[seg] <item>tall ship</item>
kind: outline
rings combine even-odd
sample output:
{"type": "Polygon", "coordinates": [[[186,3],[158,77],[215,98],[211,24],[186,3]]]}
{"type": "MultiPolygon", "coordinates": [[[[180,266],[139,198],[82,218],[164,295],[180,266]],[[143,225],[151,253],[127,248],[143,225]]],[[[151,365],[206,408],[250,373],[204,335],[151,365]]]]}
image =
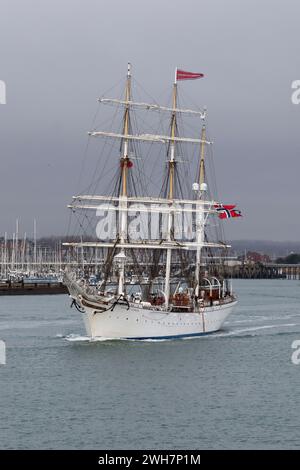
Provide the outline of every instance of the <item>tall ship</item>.
{"type": "Polygon", "coordinates": [[[208,171],[213,169],[211,153],[212,143],[207,136],[206,109],[182,107],[178,91],[178,81],[199,79],[203,75],[176,69],[170,106],[133,99],[132,65],[128,64],[124,95],[117,98],[99,97],[100,107],[113,109],[112,122],[117,129],[100,130],[96,127],[89,132],[90,138],[100,146],[100,156],[93,174],[93,182],[102,181],[97,193],[95,184],[89,186],[90,192],[74,196],[69,207],[77,221],[80,232],[64,244],[82,260],[82,269],[67,270],[64,279],[74,306],[82,315],[87,335],[92,338],[143,340],[155,340],[197,337],[218,331],[232,311],[237,301],[226,273],[226,258],[229,246],[223,240],[222,218],[239,215],[233,206],[224,206],[213,193],[214,180],[208,171]],[[150,113],[150,132],[145,126],[145,116],[150,113]],[[189,131],[188,136],[182,135],[181,130],[189,131]],[[88,235],[87,227],[93,227],[88,235]]]}

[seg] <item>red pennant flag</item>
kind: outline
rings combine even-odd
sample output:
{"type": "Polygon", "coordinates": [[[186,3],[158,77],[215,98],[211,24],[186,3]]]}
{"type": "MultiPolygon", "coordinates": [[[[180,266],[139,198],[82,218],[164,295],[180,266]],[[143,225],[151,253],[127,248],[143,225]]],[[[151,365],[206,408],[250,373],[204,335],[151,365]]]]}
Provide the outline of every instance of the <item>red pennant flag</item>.
{"type": "Polygon", "coordinates": [[[196,73],[184,71],[179,69],[177,69],[176,74],[176,80],[189,80],[198,79],[204,77],[204,74],[200,73],[196,73]]]}

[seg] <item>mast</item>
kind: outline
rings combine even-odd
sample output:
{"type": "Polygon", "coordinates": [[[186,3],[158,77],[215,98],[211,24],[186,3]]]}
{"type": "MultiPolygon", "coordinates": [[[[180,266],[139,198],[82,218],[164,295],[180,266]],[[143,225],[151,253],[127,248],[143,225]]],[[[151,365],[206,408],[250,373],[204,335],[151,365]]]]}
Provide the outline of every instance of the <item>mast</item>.
{"type": "Polygon", "coordinates": [[[18,268],[18,263],[19,259],[18,254],[18,247],[19,229],[19,222],[17,218],[16,220],[16,224],[15,241],[15,259],[16,271],[18,268]]]}
{"type": "Polygon", "coordinates": [[[81,250],[81,265],[83,276],[84,278],[85,271],[84,256],[84,248],[82,242],[82,235],[81,237],[81,245],[82,243],[81,250]]]}
{"type": "Polygon", "coordinates": [[[37,228],[36,219],[34,219],[33,224],[33,230],[34,246],[33,255],[33,259],[34,269],[33,267],[34,273],[37,271],[37,228]]]}
{"type": "Polygon", "coordinates": [[[7,257],[8,259],[7,254],[7,232],[5,232],[4,239],[4,277],[6,280],[7,276],[7,257]]]}
{"type": "Polygon", "coordinates": [[[124,139],[123,156],[121,157],[122,177],[122,196],[127,197],[127,187],[128,165],[128,151],[129,141],[126,137],[128,136],[129,132],[129,112],[130,108],[129,104],[131,97],[131,65],[132,64],[128,63],[127,76],[126,87],[125,98],[126,106],[125,104],[124,122],[124,126],[123,133],[125,137],[124,139]]]}
{"type": "Polygon", "coordinates": [[[15,233],[13,233],[12,238],[12,245],[11,262],[11,271],[13,271],[15,267],[15,233]]]}
{"type": "Polygon", "coordinates": [[[24,233],[23,242],[22,250],[21,265],[21,269],[23,273],[25,263],[25,259],[26,245],[26,239],[27,235],[25,231],[24,233]]]}
{"type": "Polygon", "coordinates": [[[173,109],[171,121],[171,139],[170,150],[169,171],[169,199],[173,200],[174,196],[174,187],[175,165],[175,146],[176,120],[177,98],[177,67],[175,70],[175,75],[173,87],[173,91],[172,108],[173,109]]]}
{"type": "Polygon", "coordinates": [[[206,132],[206,128],[204,123],[202,127],[201,138],[201,144],[200,157],[199,176],[200,192],[201,190],[201,186],[204,182],[205,184],[205,150],[206,132]]]}
{"type": "Polygon", "coordinates": [[[200,209],[202,207],[199,203],[203,197],[207,189],[207,186],[205,182],[205,146],[206,130],[205,123],[202,127],[201,136],[201,140],[204,139],[201,143],[200,155],[199,176],[198,183],[194,186],[197,193],[197,201],[196,224],[196,238],[197,246],[196,255],[195,278],[195,296],[199,297],[200,272],[201,266],[201,251],[204,240],[204,211],[200,209]]]}
{"type": "MultiPolygon", "coordinates": [[[[127,137],[129,134],[129,127],[130,121],[129,117],[130,108],[129,103],[131,99],[131,64],[128,62],[125,98],[126,106],[125,104],[124,123],[123,132],[124,136],[123,155],[121,156],[120,163],[122,172],[121,177],[122,183],[119,207],[120,221],[120,243],[124,244],[127,237],[127,200],[128,190],[127,186],[128,178],[128,165],[129,159],[128,155],[129,151],[129,140],[127,137]]],[[[119,277],[118,294],[121,295],[124,293],[125,274],[125,257],[126,257],[124,248],[121,248],[120,254],[122,260],[119,264],[119,277]]]]}
{"type": "MultiPolygon", "coordinates": [[[[168,199],[172,200],[174,199],[175,179],[175,148],[176,120],[177,98],[177,69],[176,67],[173,88],[173,92],[172,107],[173,109],[171,121],[171,137],[170,152],[169,169],[168,167],[169,175],[169,182],[168,199]]],[[[170,289],[171,260],[172,253],[172,249],[167,249],[166,267],[165,288],[165,306],[167,309],[169,305],[170,289]]],[[[173,213],[170,211],[168,215],[168,227],[167,240],[171,241],[172,237],[173,225],[173,213]]]]}

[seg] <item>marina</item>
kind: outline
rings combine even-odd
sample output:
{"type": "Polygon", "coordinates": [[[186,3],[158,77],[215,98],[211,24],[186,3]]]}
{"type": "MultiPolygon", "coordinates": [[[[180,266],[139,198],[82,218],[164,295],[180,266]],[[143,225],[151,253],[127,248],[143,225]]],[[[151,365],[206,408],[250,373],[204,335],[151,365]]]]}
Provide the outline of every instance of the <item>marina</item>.
{"type": "MultiPolygon", "coordinates": [[[[39,239],[35,240],[28,237],[25,242],[17,244],[18,249],[15,248],[15,235],[10,239],[7,234],[0,240],[0,295],[23,294],[67,293],[67,289],[63,282],[63,272],[68,271],[76,272],[78,276],[87,278],[91,286],[100,281],[104,271],[106,252],[101,248],[75,248],[72,253],[63,244],[64,237],[57,237],[53,240],[49,239],[39,239]]],[[[300,280],[300,264],[292,264],[267,260],[256,262],[246,258],[241,261],[239,256],[233,252],[225,259],[215,258],[213,264],[213,271],[221,277],[225,274],[229,279],[281,279],[300,280]]],[[[134,265],[127,265],[125,282],[127,286],[138,284],[141,280],[140,276],[134,273],[134,265]]],[[[151,265],[147,259],[140,257],[139,264],[145,274],[141,279],[146,285],[149,281],[149,276],[146,275],[151,265]]],[[[180,258],[173,258],[173,273],[180,272],[182,262],[180,258]]],[[[162,273],[164,266],[164,260],[158,260],[157,265],[162,273]]],[[[117,282],[117,271],[113,277],[114,282],[117,282]]],[[[190,260],[191,265],[193,270],[194,262],[190,260]]]]}

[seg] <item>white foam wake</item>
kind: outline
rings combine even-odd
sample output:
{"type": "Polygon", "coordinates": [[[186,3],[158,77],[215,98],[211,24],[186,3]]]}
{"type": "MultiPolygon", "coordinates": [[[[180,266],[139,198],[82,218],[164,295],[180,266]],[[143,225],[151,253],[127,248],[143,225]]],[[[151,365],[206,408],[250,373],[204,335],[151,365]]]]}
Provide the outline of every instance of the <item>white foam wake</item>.
{"type": "Polygon", "coordinates": [[[284,319],[282,315],[280,316],[265,316],[267,315],[259,316],[253,316],[240,320],[232,320],[230,319],[224,323],[227,325],[239,324],[248,323],[252,323],[266,321],[279,321],[286,320],[290,319],[294,317],[299,317],[300,315],[296,314],[292,315],[284,315],[284,319]]]}
{"type": "Polygon", "coordinates": [[[233,330],[228,332],[222,332],[214,334],[213,337],[218,337],[222,336],[223,337],[228,336],[243,335],[241,334],[246,333],[267,329],[279,328],[288,327],[293,327],[298,325],[294,323],[287,323],[285,324],[281,324],[267,325],[250,327],[242,329],[233,330]]]}
{"type": "Polygon", "coordinates": [[[100,337],[96,337],[92,338],[88,336],[77,335],[75,334],[69,334],[71,335],[63,336],[63,338],[70,342],[102,342],[115,340],[119,340],[122,338],[116,338],[100,337]]]}

